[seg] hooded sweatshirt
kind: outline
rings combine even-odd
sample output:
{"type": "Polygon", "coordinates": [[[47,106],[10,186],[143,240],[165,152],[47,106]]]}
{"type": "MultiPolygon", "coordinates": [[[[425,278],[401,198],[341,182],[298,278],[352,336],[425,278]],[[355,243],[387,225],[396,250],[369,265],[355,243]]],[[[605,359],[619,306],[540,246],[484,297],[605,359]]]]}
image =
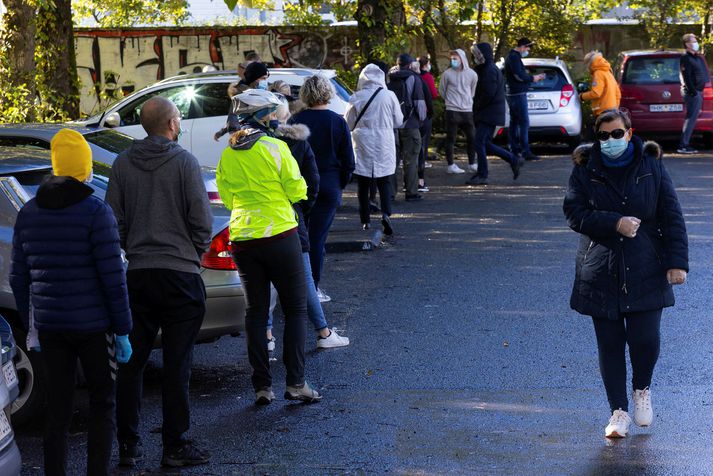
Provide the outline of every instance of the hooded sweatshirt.
{"type": "Polygon", "coordinates": [[[465,112],[472,112],[473,102],[478,80],[478,76],[475,71],[470,68],[465,52],[458,48],[456,52],[462,62],[458,68],[448,68],[441,76],[439,87],[439,92],[445,101],[446,110],[450,111],[465,112]]]}
{"type": "Polygon", "coordinates": [[[505,88],[505,81],[502,73],[494,63],[492,46],[488,43],[478,43],[475,48],[479,53],[482,63],[476,67],[479,79],[475,96],[473,110],[475,123],[483,123],[496,126],[505,124],[506,109],[505,88]]]}
{"type": "Polygon", "coordinates": [[[609,62],[600,55],[596,55],[592,61],[589,68],[592,74],[592,85],[591,90],[586,92],[581,95],[581,100],[591,101],[592,113],[597,116],[605,110],[619,107],[621,95],[618,85],[613,75],[609,62]]]}
{"type": "Polygon", "coordinates": [[[212,215],[207,194],[197,159],[175,142],[164,137],[151,135],[144,139],[136,141],[131,147],[119,155],[112,166],[106,200],[114,211],[118,222],[122,246],[126,252],[130,270],[136,269],[159,268],[191,273],[199,273],[201,256],[209,247],[212,234],[212,215]]]}

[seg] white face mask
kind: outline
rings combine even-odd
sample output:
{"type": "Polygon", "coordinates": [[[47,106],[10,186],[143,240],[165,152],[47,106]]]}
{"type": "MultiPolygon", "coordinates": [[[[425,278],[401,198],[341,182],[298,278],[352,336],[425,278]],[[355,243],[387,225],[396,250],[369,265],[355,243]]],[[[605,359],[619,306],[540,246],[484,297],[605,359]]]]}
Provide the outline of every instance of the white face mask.
{"type": "Polygon", "coordinates": [[[691,48],[694,52],[698,52],[700,48],[700,46],[698,42],[695,42],[691,44],[691,48]]]}

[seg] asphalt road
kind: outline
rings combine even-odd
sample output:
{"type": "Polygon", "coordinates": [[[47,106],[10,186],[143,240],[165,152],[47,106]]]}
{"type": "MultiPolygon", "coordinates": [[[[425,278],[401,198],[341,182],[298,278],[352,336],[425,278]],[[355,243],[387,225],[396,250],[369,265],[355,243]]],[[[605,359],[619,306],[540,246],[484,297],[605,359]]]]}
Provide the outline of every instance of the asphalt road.
{"type": "MultiPolygon", "coordinates": [[[[689,283],[676,289],[677,307],[664,311],[662,352],[652,386],[655,420],[650,429],[633,428],[629,438],[609,443],[602,434],[610,413],[599,374],[593,328],[589,319],[568,309],[577,237],[567,226],[560,207],[572,163],[563,151],[551,150],[541,162],[527,163],[516,183],[503,161],[490,160],[490,186],[463,187],[467,175],[447,176],[443,161],[427,171],[432,189],[421,203],[405,203],[400,193],[393,218],[396,234],[383,249],[367,252],[337,253],[328,256],[322,286],[334,301],[325,305],[329,321],[353,340],[350,347],[317,352],[311,337],[307,345],[307,379],[324,394],[324,401],[314,405],[293,404],[281,399],[285,374],[281,365],[274,365],[277,401],[267,407],[254,406],[244,337],[228,338],[197,347],[191,388],[193,437],[212,452],[211,464],[180,471],[160,470],[160,352],[147,375],[143,431],[145,459],[138,469],[116,474],[241,474],[310,475],[314,474],[623,475],[713,475],[712,364],[710,301],[713,237],[713,153],[665,158],[678,190],[688,225],[691,260],[689,283]]],[[[84,461],[87,410],[85,397],[80,391],[77,416],[70,439],[72,474],[80,474],[84,461]]],[[[24,429],[18,434],[26,475],[41,474],[41,439],[39,430],[24,429]]],[[[359,235],[354,188],[350,186],[335,226],[334,240],[359,235]]]]}

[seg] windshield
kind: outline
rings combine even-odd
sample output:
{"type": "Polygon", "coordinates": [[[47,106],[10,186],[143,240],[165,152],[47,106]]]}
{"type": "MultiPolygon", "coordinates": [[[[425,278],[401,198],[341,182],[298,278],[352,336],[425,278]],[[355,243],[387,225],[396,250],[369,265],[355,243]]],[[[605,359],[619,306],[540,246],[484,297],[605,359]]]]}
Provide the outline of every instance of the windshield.
{"type": "Polygon", "coordinates": [[[131,136],[112,130],[99,130],[101,131],[92,132],[84,134],[84,138],[89,142],[111,152],[115,153],[117,155],[131,146],[134,140],[131,136]]]}
{"type": "Polygon", "coordinates": [[[635,57],[629,59],[626,65],[622,83],[627,84],[658,85],[656,84],[679,84],[679,57],[635,57]]]}

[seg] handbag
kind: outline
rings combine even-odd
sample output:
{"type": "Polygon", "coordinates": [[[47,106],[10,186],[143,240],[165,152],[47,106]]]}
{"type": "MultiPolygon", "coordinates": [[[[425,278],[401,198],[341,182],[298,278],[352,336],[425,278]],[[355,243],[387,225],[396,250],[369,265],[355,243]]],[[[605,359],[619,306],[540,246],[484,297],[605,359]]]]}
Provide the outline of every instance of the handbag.
{"type": "Polygon", "coordinates": [[[379,87],[371,96],[362,110],[358,115],[353,127],[352,127],[351,131],[353,131],[356,127],[363,115],[366,111],[373,100],[376,96],[383,88],[379,87]]]}

